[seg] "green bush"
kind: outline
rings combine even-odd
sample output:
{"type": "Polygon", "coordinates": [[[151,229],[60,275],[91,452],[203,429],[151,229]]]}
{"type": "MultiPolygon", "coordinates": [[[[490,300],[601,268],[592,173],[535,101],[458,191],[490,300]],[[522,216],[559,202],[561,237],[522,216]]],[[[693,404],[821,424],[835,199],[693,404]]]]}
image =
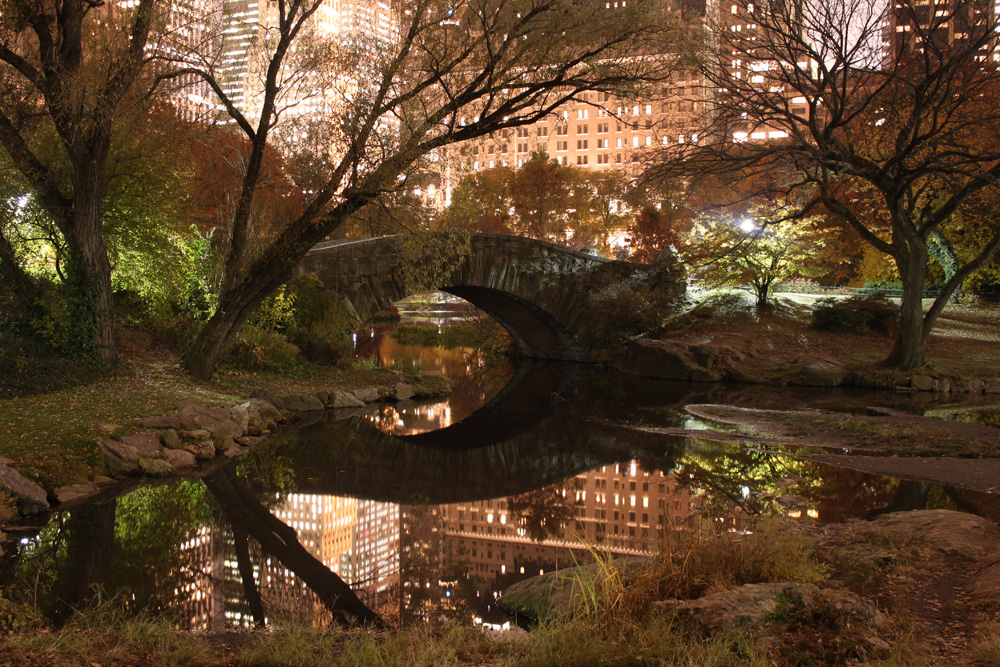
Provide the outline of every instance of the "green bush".
{"type": "Polygon", "coordinates": [[[338,295],[326,289],[316,276],[300,276],[289,282],[284,291],[291,300],[290,316],[285,331],[288,338],[299,347],[303,355],[313,364],[333,365],[350,356],[354,349],[350,337],[356,322],[338,295]]]}
{"type": "Polygon", "coordinates": [[[301,366],[302,361],[299,348],[288,341],[284,335],[273,330],[263,329],[253,325],[247,325],[242,328],[228,349],[223,359],[223,364],[227,367],[239,370],[256,371],[286,372],[294,370],[301,366]]]}
{"type": "Polygon", "coordinates": [[[873,295],[855,295],[843,300],[830,297],[818,300],[815,305],[812,313],[811,326],[816,330],[839,332],[866,333],[870,331],[890,332],[898,319],[899,308],[883,295],[871,294],[873,295]]]}

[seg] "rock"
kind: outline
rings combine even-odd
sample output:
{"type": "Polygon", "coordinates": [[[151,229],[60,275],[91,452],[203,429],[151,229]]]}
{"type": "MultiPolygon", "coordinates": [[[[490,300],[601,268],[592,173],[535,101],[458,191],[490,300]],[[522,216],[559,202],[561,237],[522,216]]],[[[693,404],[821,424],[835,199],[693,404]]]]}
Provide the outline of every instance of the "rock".
{"type": "Polygon", "coordinates": [[[211,440],[211,434],[209,431],[201,429],[197,429],[195,430],[183,430],[178,433],[180,437],[186,440],[194,440],[198,441],[203,440],[211,440]]]}
{"type": "Polygon", "coordinates": [[[934,378],[926,375],[913,373],[911,376],[910,381],[910,386],[919,391],[931,391],[933,388],[934,378]]]}
{"type": "Polygon", "coordinates": [[[697,368],[692,374],[690,379],[694,382],[716,382],[720,381],[721,377],[717,372],[703,368],[697,368]]]}
{"type": "Polygon", "coordinates": [[[638,376],[679,380],[689,380],[695,371],[700,367],[686,344],[680,342],[643,339],[636,339],[628,345],[621,359],[616,362],[615,366],[625,372],[638,376]]]}
{"type": "Polygon", "coordinates": [[[985,394],[993,395],[1000,394],[1000,378],[994,378],[989,381],[989,385],[983,390],[985,394]]]}
{"type": "Polygon", "coordinates": [[[983,393],[984,388],[984,384],[982,380],[978,379],[973,379],[969,381],[968,389],[970,394],[979,394],[983,393]]]}
{"type": "Polygon", "coordinates": [[[227,458],[233,458],[237,456],[241,455],[247,452],[247,449],[238,445],[234,443],[231,447],[228,448],[223,451],[223,455],[227,458]]]}
{"type": "Polygon", "coordinates": [[[950,381],[946,378],[941,378],[939,384],[938,391],[945,393],[951,393],[951,385],[950,381]]]}
{"type": "Polygon", "coordinates": [[[675,613],[678,617],[692,621],[703,629],[712,632],[741,627],[762,625],[767,618],[776,615],[780,608],[779,599],[791,585],[786,583],[766,583],[762,584],[747,584],[734,589],[692,600],[667,600],[652,603],[652,607],[675,613]]]}
{"type": "Polygon", "coordinates": [[[801,356],[798,361],[798,368],[791,378],[791,384],[802,386],[835,387],[841,385],[847,376],[847,371],[843,366],[831,360],[808,356],[801,356]]]}
{"type": "Polygon", "coordinates": [[[249,402],[250,415],[252,421],[255,415],[261,420],[271,423],[276,423],[282,420],[283,416],[279,408],[275,405],[263,399],[253,398],[249,402]]]}
{"type": "Polygon", "coordinates": [[[160,435],[152,432],[144,432],[125,436],[121,436],[120,441],[125,445],[130,446],[136,449],[140,456],[150,457],[154,457],[158,455],[161,448],[160,435]]]}
{"type": "Polygon", "coordinates": [[[413,397],[415,392],[412,385],[402,382],[398,382],[394,388],[394,396],[397,401],[406,400],[413,397]]]}
{"type": "MultiPolygon", "coordinates": [[[[169,476],[175,473],[175,469],[170,463],[165,460],[155,458],[143,457],[139,459],[139,467],[144,474],[153,477],[162,477],[169,476]]],[[[177,451],[175,450],[167,450],[170,451],[177,451]]]]}
{"type": "Polygon", "coordinates": [[[329,404],[331,395],[331,393],[326,391],[317,391],[315,395],[319,401],[325,405],[329,404]]]}
{"type": "Polygon", "coordinates": [[[181,449],[166,449],[163,453],[163,459],[174,468],[183,468],[195,466],[196,461],[196,455],[188,451],[181,449]]]}
{"type": "Polygon", "coordinates": [[[90,481],[94,484],[104,484],[111,483],[115,481],[113,478],[107,476],[101,475],[94,475],[90,481]]]}
{"type": "Polygon", "coordinates": [[[315,395],[296,394],[283,397],[284,409],[296,412],[323,411],[325,407],[315,395]]]}
{"type": "Polygon", "coordinates": [[[95,436],[111,436],[122,427],[120,425],[107,423],[101,423],[95,425],[92,429],[95,436]]]}
{"type": "Polygon", "coordinates": [[[177,411],[173,411],[167,415],[147,417],[137,420],[138,424],[146,428],[163,429],[173,429],[177,430],[183,427],[177,411]]]}
{"type": "Polygon", "coordinates": [[[214,447],[217,452],[224,452],[233,447],[237,447],[238,446],[233,438],[227,438],[219,442],[218,440],[214,441],[214,447]]]}
{"type": "Polygon", "coordinates": [[[908,539],[938,550],[947,555],[960,555],[971,556],[1000,545],[1000,529],[989,519],[966,513],[946,510],[922,510],[916,511],[897,512],[883,515],[871,522],[871,528],[881,535],[894,536],[900,539],[908,539]]]}
{"type": "Polygon", "coordinates": [[[443,378],[447,379],[447,377],[442,371],[436,371],[427,370],[421,371],[417,374],[417,378],[424,377],[443,378]]]}
{"type": "Polygon", "coordinates": [[[249,402],[239,404],[235,405],[230,408],[227,416],[230,421],[240,428],[241,432],[246,433],[249,427],[250,417],[249,411],[250,407],[249,402]]]}
{"type": "Polygon", "coordinates": [[[236,439],[235,440],[236,443],[244,447],[253,447],[267,439],[262,436],[244,436],[236,439]]]}
{"type": "Polygon", "coordinates": [[[74,484],[56,489],[53,495],[59,504],[67,504],[92,495],[98,492],[100,488],[95,484],[74,484]]]}
{"type": "MultiPolygon", "coordinates": [[[[567,615],[582,603],[583,594],[580,582],[593,581],[607,565],[600,563],[554,571],[519,582],[508,587],[498,601],[498,606],[505,611],[534,621],[567,615]]],[[[645,565],[646,559],[624,557],[613,561],[614,567],[627,578],[634,577],[645,565]]]]}
{"type": "Polygon", "coordinates": [[[693,622],[707,632],[717,632],[749,627],[754,628],[774,621],[785,620],[792,616],[814,617],[822,616],[837,629],[851,629],[859,627],[877,627],[884,624],[885,618],[871,603],[850,591],[822,589],[813,584],[782,583],[749,584],[694,600],[667,600],[652,603],[652,607],[675,613],[679,617],[693,622]]]}
{"type": "Polygon", "coordinates": [[[705,369],[712,369],[718,357],[716,349],[708,345],[692,345],[690,348],[691,353],[693,354],[696,362],[705,369]]]}
{"type": "Polygon", "coordinates": [[[368,388],[360,389],[353,392],[355,397],[360,401],[364,403],[369,403],[379,401],[379,391],[373,387],[368,388]]]}
{"type": "Polygon", "coordinates": [[[990,558],[986,559],[986,565],[978,574],[970,587],[971,595],[980,603],[994,609],[1000,608],[1000,551],[996,551],[990,558]]]}
{"type": "Polygon", "coordinates": [[[330,396],[329,406],[335,408],[340,408],[363,407],[365,403],[353,394],[343,391],[336,391],[330,396]]]}
{"type": "Polygon", "coordinates": [[[216,445],[210,440],[200,440],[184,446],[184,450],[194,455],[196,459],[201,461],[214,459],[216,452],[216,445]]]}
{"type": "Polygon", "coordinates": [[[254,398],[260,399],[266,401],[274,406],[279,410],[283,410],[286,407],[280,397],[272,391],[265,388],[259,388],[254,390],[251,396],[254,398]]]}
{"type": "Polygon", "coordinates": [[[18,499],[18,509],[22,517],[43,512],[49,508],[46,491],[40,486],[29,480],[14,469],[7,465],[0,464],[0,487],[18,499]]]}
{"type": "Polygon", "coordinates": [[[161,439],[162,443],[165,448],[174,450],[181,449],[183,445],[176,431],[172,429],[167,429],[161,433],[161,439]]]}
{"type": "Polygon", "coordinates": [[[135,448],[118,441],[105,438],[98,438],[96,443],[104,455],[106,467],[111,475],[115,477],[121,477],[136,474],[139,470],[139,462],[140,454],[135,448]]]}

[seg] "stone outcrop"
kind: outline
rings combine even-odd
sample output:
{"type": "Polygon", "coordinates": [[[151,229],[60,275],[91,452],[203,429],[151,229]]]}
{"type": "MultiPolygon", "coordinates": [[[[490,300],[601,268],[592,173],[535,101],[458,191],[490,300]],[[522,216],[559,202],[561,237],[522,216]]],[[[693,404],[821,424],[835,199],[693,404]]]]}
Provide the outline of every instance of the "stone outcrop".
{"type": "Polygon", "coordinates": [[[16,498],[18,503],[18,510],[21,515],[25,516],[42,512],[49,508],[46,492],[42,487],[26,478],[16,470],[5,464],[0,464],[0,488],[16,498]]]}
{"type": "Polygon", "coordinates": [[[638,376],[664,379],[703,382],[718,382],[722,377],[716,367],[723,365],[729,350],[706,345],[690,344],[682,341],[643,339],[639,338],[633,341],[627,346],[622,356],[614,365],[620,370],[638,376]]]}
{"type": "Polygon", "coordinates": [[[806,355],[802,355],[797,361],[797,366],[790,381],[792,385],[826,387],[836,387],[841,385],[848,376],[847,370],[837,362],[829,359],[806,355]]]}
{"type": "Polygon", "coordinates": [[[535,622],[551,618],[556,618],[570,614],[582,604],[585,586],[581,583],[592,581],[601,576],[607,576],[602,571],[613,566],[626,580],[636,575],[647,562],[646,558],[625,557],[614,560],[611,564],[596,563],[549,572],[514,584],[507,588],[498,602],[498,606],[506,612],[531,622],[535,622]]]}
{"type": "Polygon", "coordinates": [[[838,631],[880,628],[885,622],[885,618],[872,603],[847,590],[822,589],[813,584],[801,584],[785,582],[748,584],[714,594],[691,600],[671,599],[652,603],[654,608],[676,614],[680,618],[692,622],[702,630],[711,633],[764,625],[772,621],[785,620],[792,617],[811,618],[822,615],[826,624],[831,625],[838,631]]]}

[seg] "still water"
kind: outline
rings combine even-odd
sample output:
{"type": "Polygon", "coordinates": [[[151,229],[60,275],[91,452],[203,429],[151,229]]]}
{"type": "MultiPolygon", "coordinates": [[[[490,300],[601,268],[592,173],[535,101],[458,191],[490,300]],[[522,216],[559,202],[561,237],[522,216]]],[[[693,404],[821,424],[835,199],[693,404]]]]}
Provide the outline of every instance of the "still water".
{"type": "Polygon", "coordinates": [[[181,627],[215,630],[295,619],[323,623],[340,611],[376,614],[389,625],[447,618],[501,627],[507,620],[495,606],[495,598],[510,583],[587,559],[588,545],[623,555],[651,555],[671,531],[744,531],[756,516],[779,515],[808,522],[837,522],[900,508],[974,506],[985,501],[979,494],[894,480],[690,437],[669,437],[641,428],[697,425],[682,410],[687,403],[718,402],[759,407],[861,409],[866,405],[895,403],[895,395],[687,384],[647,380],[576,364],[523,364],[515,368],[474,350],[400,346],[383,330],[362,332],[361,353],[387,366],[404,364],[447,373],[456,391],[447,401],[376,406],[363,413],[330,412],[292,425],[251,454],[192,479],[144,487],[54,515],[47,525],[4,549],[0,586],[30,599],[57,621],[92,597],[95,585],[124,608],[169,613],[181,627]]]}

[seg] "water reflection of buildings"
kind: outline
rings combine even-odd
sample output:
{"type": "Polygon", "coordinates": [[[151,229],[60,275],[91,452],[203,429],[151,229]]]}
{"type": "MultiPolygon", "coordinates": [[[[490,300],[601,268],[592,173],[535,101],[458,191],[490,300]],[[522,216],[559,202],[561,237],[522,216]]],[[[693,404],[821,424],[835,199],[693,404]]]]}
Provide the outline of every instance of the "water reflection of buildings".
{"type": "MultiPolygon", "coordinates": [[[[376,610],[390,602],[389,593],[399,582],[400,508],[398,504],[329,495],[291,494],[271,511],[278,518],[297,531],[299,543],[314,557],[352,586],[367,603],[376,610]]],[[[264,560],[262,594],[266,605],[291,611],[306,598],[311,598],[301,581],[274,559],[268,558],[264,560]]]]}
{"type": "Polygon", "coordinates": [[[640,463],[634,461],[610,465],[579,475],[556,487],[511,498],[449,505],[443,508],[444,530],[470,558],[469,576],[493,578],[511,573],[533,575],[546,568],[561,567],[581,560],[581,551],[592,545],[619,555],[653,555],[663,544],[666,530],[737,530],[743,528],[744,518],[735,513],[722,517],[706,517],[699,510],[699,491],[681,485],[677,476],[668,472],[643,470],[640,463]]]}

